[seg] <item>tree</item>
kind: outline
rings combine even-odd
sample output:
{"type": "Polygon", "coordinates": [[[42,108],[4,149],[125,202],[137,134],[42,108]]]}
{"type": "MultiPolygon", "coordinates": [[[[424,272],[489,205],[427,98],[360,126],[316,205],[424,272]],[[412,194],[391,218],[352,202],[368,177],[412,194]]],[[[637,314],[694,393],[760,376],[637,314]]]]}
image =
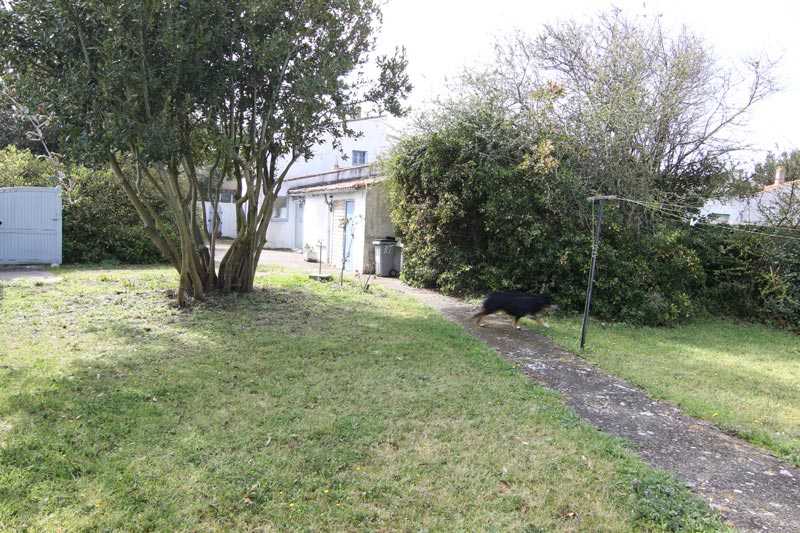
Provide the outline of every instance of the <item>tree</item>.
{"type": "Polygon", "coordinates": [[[464,78],[465,92],[498,102],[515,120],[523,122],[533,113],[538,124],[543,109],[552,115],[564,163],[594,191],[645,200],[666,196],[673,202],[697,205],[730,177],[729,155],[746,146],[731,140],[731,132],[743,123],[752,107],[775,91],[769,62],[746,61],[747,75],[743,77],[720,65],[703,41],[685,29],[674,35],[666,33],[658,18],[634,20],[615,10],[584,24],[575,21],[546,26],[536,38],[521,33],[497,45],[497,59],[492,69],[468,72],[464,78]],[[541,93],[553,94],[555,101],[550,108],[543,108],[541,93]]]}
{"type": "Polygon", "coordinates": [[[790,152],[783,152],[779,154],[768,152],[763,162],[756,163],[752,174],[749,179],[756,184],[764,186],[772,185],[774,183],[776,170],[778,166],[783,166],[786,173],[785,181],[792,181],[800,178],[800,150],[793,150],[790,152]]]}
{"type": "Polygon", "coordinates": [[[800,228],[800,151],[794,149],[791,153],[784,152],[777,156],[769,151],[764,161],[755,165],[755,169],[750,179],[750,183],[766,186],[757,197],[756,206],[763,219],[770,225],[774,227],[796,229],[800,228]],[[785,182],[781,185],[775,184],[776,172],[779,167],[783,167],[785,182]]]}
{"type": "Polygon", "coordinates": [[[109,3],[98,0],[11,0],[0,21],[3,61],[11,66],[20,93],[54,113],[62,129],[64,150],[70,157],[110,165],[158,249],[180,274],[178,301],[181,306],[213,289],[251,291],[276,195],[294,161],[311,156],[311,147],[327,135],[334,139],[356,134],[347,121],[364,105],[379,105],[392,114],[402,114],[401,101],[410,90],[403,51],[373,60],[378,72],[372,80],[367,74],[376,31],[380,23],[380,10],[374,0],[273,0],[261,2],[210,0],[151,0],[109,3]],[[213,251],[213,233],[209,235],[204,202],[217,203],[223,180],[235,180],[238,235],[216,271],[213,251]],[[168,207],[169,220],[155,210],[142,191],[146,183],[168,207]]]}

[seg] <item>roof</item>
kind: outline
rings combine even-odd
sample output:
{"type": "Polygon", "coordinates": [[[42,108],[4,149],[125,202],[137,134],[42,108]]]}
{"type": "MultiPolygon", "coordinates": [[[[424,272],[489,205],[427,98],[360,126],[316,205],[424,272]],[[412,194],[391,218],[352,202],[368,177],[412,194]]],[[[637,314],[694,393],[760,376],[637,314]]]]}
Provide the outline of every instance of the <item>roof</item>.
{"type": "Polygon", "coordinates": [[[325,171],[297,176],[284,178],[284,182],[294,181],[304,179],[323,176],[334,176],[333,180],[337,181],[344,178],[340,177],[350,175],[356,177],[360,177],[363,175],[374,175],[375,163],[368,163],[368,164],[353,166],[330,169],[325,171]]]}
{"type": "Polygon", "coordinates": [[[296,187],[288,190],[288,195],[296,195],[335,192],[341,192],[360,189],[385,181],[386,178],[382,176],[362,178],[335,182],[319,183],[296,187]]]}

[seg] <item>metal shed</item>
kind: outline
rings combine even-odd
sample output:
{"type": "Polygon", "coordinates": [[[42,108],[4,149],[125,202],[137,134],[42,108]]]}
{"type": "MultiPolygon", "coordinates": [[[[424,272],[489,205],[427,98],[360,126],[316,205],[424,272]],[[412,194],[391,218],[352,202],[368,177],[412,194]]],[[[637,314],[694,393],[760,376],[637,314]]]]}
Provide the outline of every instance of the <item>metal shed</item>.
{"type": "Polygon", "coordinates": [[[62,206],[59,188],[33,187],[0,188],[0,265],[41,264],[62,264],[62,206]]]}

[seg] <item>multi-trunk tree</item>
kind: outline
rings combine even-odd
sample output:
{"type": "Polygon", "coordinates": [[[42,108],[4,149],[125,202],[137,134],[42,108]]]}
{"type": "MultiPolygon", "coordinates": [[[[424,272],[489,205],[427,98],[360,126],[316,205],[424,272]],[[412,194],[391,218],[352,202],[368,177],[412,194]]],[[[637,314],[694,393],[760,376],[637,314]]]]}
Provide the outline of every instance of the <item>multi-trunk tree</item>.
{"type": "Polygon", "coordinates": [[[264,247],[275,198],[292,163],[311,156],[311,148],[325,137],[336,140],[355,133],[347,122],[364,106],[376,106],[390,114],[402,114],[401,102],[410,90],[404,53],[372,57],[374,37],[382,16],[374,0],[268,0],[263,2],[211,0],[144,0],[111,2],[96,0],[10,0],[0,11],[0,54],[19,95],[56,116],[62,135],[62,149],[68,158],[111,167],[157,248],[180,273],[179,304],[202,298],[209,290],[251,291],[260,252],[264,247]],[[215,213],[221,186],[225,180],[235,181],[238,235],[216,269],[213,256],[214,220],[206,220],[205,202],[212,202],[215,213]],[[153,193],[168,205],[168,216],[155,210],[147,199],[153,193]]]}

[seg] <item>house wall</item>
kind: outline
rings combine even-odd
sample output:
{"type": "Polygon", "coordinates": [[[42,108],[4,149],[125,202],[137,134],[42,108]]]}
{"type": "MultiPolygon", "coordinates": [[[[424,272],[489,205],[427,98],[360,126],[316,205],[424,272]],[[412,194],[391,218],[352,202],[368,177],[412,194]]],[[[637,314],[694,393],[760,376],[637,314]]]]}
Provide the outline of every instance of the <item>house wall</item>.
{"type": "Polygon", "coordinates": [[[344,232],[342,226],[342,221],[345,215],[345,200],[354,200],[354,235],[350,254],[352,258],[352,271],[363,272],[364,268],[365,234],[365,204],[366,197],[364,190],[333,194],[333,212],[331,212],[323,194],[306,195],[303,230],[303,237],[304,247],[307,245],[312,248],[314,258],[318,255],[320,240],[322,244],[322,258],[324,262],[340,267],[342,262],[344,232]]]}
{"type": "Polygon", "coordinates": [[[717,214],[725,214],[729,215],[728,224],[764,224],[766,221],[759,208],[761,206],[768,206],[776,201],[777,190],[763,192],[753,197],[741,199],[737,198],[710,201],[701,209],[701,215],[706,216],[717,214]]]}
{"type": "MultiPolygon", "coordinates": [[[[351,155],[353,150],[367,151],[367,163],[374,163],[390,146],[389,131],[385,117],[370,117],[349,122],[349,127],[363,134],[357,138],[341,138],[341,151],[334,149],[331,144],[332,138],[326,137],[314,150],[314,157],[306,162],[302,160],[295,162],[287,175],[288,180],[300,176],[325,172],[338,168],[352,167],[351,155]],[[347,156],[348,160],[344,159],[343,154],[347,156]]],[[[292,186],[299,185],[295,182],[292,186]]]]}
{"type": "MultiPolygon", "coordinates": [[[[218,212],[220,216],[220,230],[223,237],[234,238],[237,233],[235,204],[231,203],[220,203],[218,207],[218,212]]],[[[211,231],[212,216],[213,210],[210,203],[206,203],[207,220],[209,224],[208,230],[211,231]]]]}
{"type": "MultiPolygon", "coordinates": [[[[355,168],[351,171],[346,169],[352,166],[352,161],[342,158],[342,152],[350,157],[352,150],[362,150],[367,152],[367,164],[375,162],[391,145],[391,132],[395,129],[381,116],[350,121],[350,126],[364,135],[356,139],[350,138],[340,139],[342,150],[335,150],[331,144],[331,139],[327,138],[314,148],[314,157],[307,161],[298,161],[292,166],[279,192],[280,197],[287,197],[288,208],[288,215],[286,219],[271,219],[267,232],[267,248],[295,248],[298,205],[293,198],[287,196],[288,189],[369,175],[369,170],[362,168],[355,168]],[[338,168],[345,169],[338,173],[332,172],[338,168]],[[322,176],[317,174],[330,173],[322,176]]],[[[303,245],[307,244],[315,246],[322,236],[326,247],[328,242],[329,220],[325,219],[325,226],[320,226],[320,205],[324,207],[325,216],[329,217],[330,213],[321,196],[308,196],[304,207],[303,236],[303,245]]],[[[234,204],[220,204],[220,215],[223,227],[223,236],[236,237],[236,221],[234,204]]],[[[360,202],[356,201],[356,212],[360,214],[362,238],[358,239],[358,250],[353,249],[354,265],[358,264],[357,270],[362,271],[364,264],[363,220],[371,218],[365,216],[364,198],[360,202]]],[[[326,262],[331,262],[332,252],[325,250],[326,262]]],[[[362,195],[364,191],[354,191],[353,196],[362,195]]],[[[381,231],[375,230],[379,236],[384,236],[381,231]]]]}
{"type": "Polygon", "coordinates": [[[322,261],[329,264],[331,260],[330,254],[329,227],[331,216],[328,205],[325,201],[325,197],[321,195],[310,195],[305,198],[303,233],[303,247],[308,246],[312,248],[314,257],[319,256],[319,243],[322,242],[322,261]]]}
{"type": "Polygon", "coordinates": [[[387,183],[383,182],[370,187],[366,192],[365,207],[366,214],[365,219],[365,243],[363,253],[363,273],[375,273],[375,257],[373,241],[390,236],[396,237],[395,229],[390,216],[390,206],[387,183]]]}
{"type": "Polygon", "coordinates": [[[284,219],[272,218],[267,229],[267,238],[266,247],[274,249],[290,249],[294,248],[294,226],[297,214],[298,207],[296,202],[291,198],[287,198],[287,218],[284,219]]]}
{"type": "Polygon", "coordinates": [[[352,272],[364,272],[364,251],[365,243],[364,239],[366,214],[365,207],[366,193],[363,189],[346,193],[333,194],[334,210],[332,224],[332,264],[341,267],[344,252],[343,247],[344,231],[342,224],[345,214],[345,200],[354,200],[353,240],[351,248],[348,252],[352,258],[352,272]]]}

